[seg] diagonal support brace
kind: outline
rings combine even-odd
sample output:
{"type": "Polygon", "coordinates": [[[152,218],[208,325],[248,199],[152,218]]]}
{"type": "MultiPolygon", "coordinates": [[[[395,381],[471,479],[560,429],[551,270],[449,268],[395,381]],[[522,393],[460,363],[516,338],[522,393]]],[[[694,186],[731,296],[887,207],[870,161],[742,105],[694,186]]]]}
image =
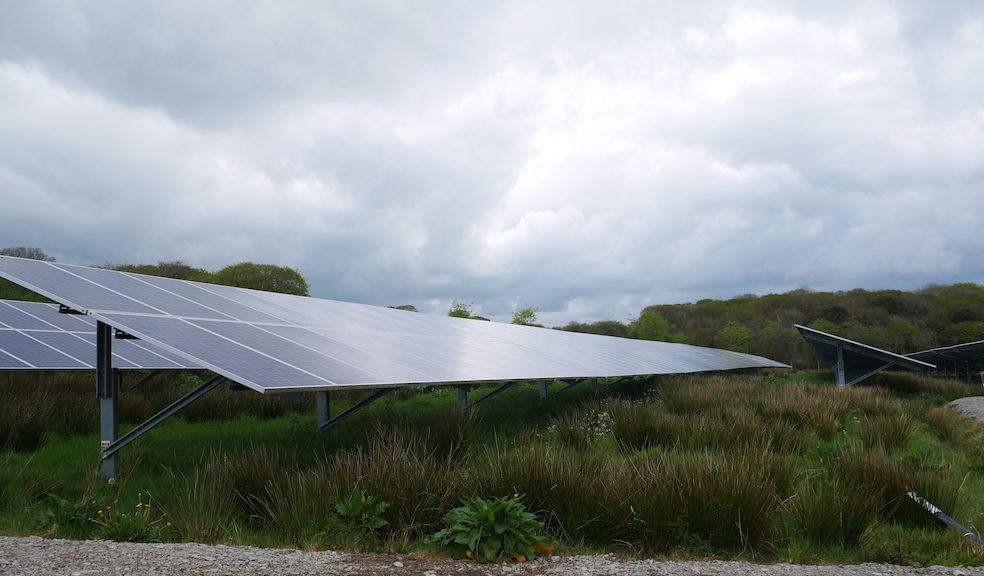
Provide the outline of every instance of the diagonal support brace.
{"type": "Polygon", "coordinates": [[[331,428],[349,416],[363,409],[373,402],[394,390],[394,388],[382,388],[374,393],[353,405],[336,416],[327,420],[319,425],[319,432],[326,432],[331,428]]]}
{"type": "Polygon", "coordinates": [[[970,540],[976,544],[980,543],[980,537],[971,529],[961,524],[920,495],[914,491],[909,491],[905,494],[912,500],[921,506],[949,528],[958,532],[964,537],[970,540]]]}
{"type": "Polygon", "coordinates": [[[575,380],[568,383],[562,388],[552,393],[547,392],[546,383],[541,383],[541,399],[546,399],[554,397],[568,390],[581,383],[581,380],[575,380]]]}
{"type": "Polygon", "coordinates": [[[514,382],[510,381],[502,384],[486,394],[464,407],[464,411],[467,412],[481,403],[503,392],[513,386],[514,382]]]}
{"type": "Polygon", "coordinates": [[[129,394],[143,386],[161,374],[163,372],[160,370],[153,370],[136,383],[122,393],[129,394]]]}
{"type": "Polygon", "coordinates": [[[142,435],[219,385],[227,379],[223,376],[217,375],[162,410],[143,423],[137,426],[119,438],[102,449],[101,460],[105,460],[142,435]]]}
{"type": "Polygon", "coordinates": [[[860,382],[891,367],[895,363],[889,362],[860,376],[854,378],[849,381],[844,385],[851,387],[860,382]]]}

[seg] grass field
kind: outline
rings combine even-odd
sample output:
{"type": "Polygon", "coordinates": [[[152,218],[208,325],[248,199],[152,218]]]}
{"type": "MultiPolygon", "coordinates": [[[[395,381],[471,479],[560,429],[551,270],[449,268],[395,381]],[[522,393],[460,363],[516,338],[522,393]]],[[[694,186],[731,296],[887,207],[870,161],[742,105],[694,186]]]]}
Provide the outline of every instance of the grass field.
{"type": "MultiPolygon", "coordinates": [[[[885,561],[903,563],[983,564],[984,556],[903,495],[913,489],[966,525],[984,527],[984,429],[941,407],[947,400],[980,392],[980,387],[904,375],[883,375],[861,389],[838,389],[827,375],[774,373],[680,376],[602,385],[596,395],[583,385],[541,402],[534,386],[518,385],[482,405],[472,418],[457,413],[453,388],[400,389],[324,435],[316,432],[312,397],[293,403],[248,392],[216,391],[123,451],[123,476],[111,487],[96,477],[98,411],[90,376],[56,374],[6,375],[0,384],[0,529],[4,533],[129,540],[218,542],[310,548],[350,548],[400,551],[434,547],[429,537],[444,527],[443,516],[469,496],[495,497],[518,494],[545,525],[562,552],[585,551],[818,562],[885,561]],[[389,504],[358,516],[339,515],[337,504],[368,501],[389,504]],[[364,521],[367,513],[386,523],[364,521]]],[[[120,400],[124,422],[137,423],[197,382],[195,375],[171,375],[120,400]]],[[[333,399],[335,412],[360,396],[350,393],[333,399]]]]}

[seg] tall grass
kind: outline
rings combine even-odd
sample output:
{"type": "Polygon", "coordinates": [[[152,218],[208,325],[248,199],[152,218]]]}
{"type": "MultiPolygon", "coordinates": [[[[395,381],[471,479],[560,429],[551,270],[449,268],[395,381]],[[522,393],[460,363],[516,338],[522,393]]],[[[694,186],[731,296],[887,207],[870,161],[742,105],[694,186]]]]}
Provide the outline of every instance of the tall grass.
{"type": "Polygon", "coordinates": [[[934,469],[908,465],[892,459],[888,453],[879,447],[871,450],[863,450],[855,446],[843,452],[835,461],[833,470],[836,477],[848,486],[868,494],[875,504],[876,513],[883,519],[911,526],[936,526],[938,521],[907,496],[907,492],[913,490],[950,515],[959,515],[959,484],[950,474],[948,469],[934,469]]]}
{"type": "MultiPolygon", "coordinates": [[[[130,471],[117,491],[123,511],[142,489],[154,494],[172,525],[167,538],[211,542],[238,542],[310,547],[408,548],[426,546],[427,537],[443,527],[443,516],[465,498],[520,495],[560,543],[603,549],[623,547],[642,552],[683,551],[690,554],[778,554],[794,540],[825,549],[874,550],[870,534],[889,524],[915,531],[936,530],[935,520],[904,495],[913,489],[950,514],[984,512],[972,499],[961,500],[959,464],[976,455],[966,439],[945,445],[915,426],[918,417],[944,438],[948,414],[924,408],[929,400],[903,401],[887,388],[846,389],[771,376],[664,377],[649,393],[635,383],[631,400],[603,388],[599,396],[566,394],[544,414],[531,418],[526,404],[478,410],[478,417],[462,415],[453,409],[453,395],[439,390],[409,394],[400,402],[378,404],[326,436],[305,435],[306,422],[289,402],[281,408],[253,407],[272,420],[240,419],[227,426],[267,431],[266,440],[245,446],[240,436],[200,458],[172,457],[173,467],[162,474],[151,462],[159,453],[133,469],[144,450],[192,443],[207,446],[209,438],[196,438],[194,430],[217,430],[216,425],[184,424],[161,428],[123,458],[130,471]],[[385,502],[386,526],[360,540],[339,515],[337,505],[355,495],[385,502]],[[936,449],[962,450],[960,458],[922,458],[936,449]]],[[[59,463],[39,469],[26,454],[0,451],[0,522],[18,510],[43,511],[47,491],[79,503],[88,490],[61,477],[43,481],[59,463]]],[[[127,400],[134,420],[194,381],[166,380],[175,389],[150,389],[127,400]]],[[[40,458],[67,444],[65,433],[57,432],[33,453],[40,458]]],[[[493,402],[527,402],[519,386],[493,402]]],[[[221,391],[216,398],[263,398],[254,394],[221,391]]],[[[69,389],[67,397],[90,398],[91,386],[82,394],[69,389]]],[[[227,418],[226,408],[216,407],[215,418],[227,418]]]]}
{"type": "Polygon", "coordinates": [[[813,478],[803,482],[794,494],[784,504],[785,511],[782,524],[786,537],[802,537],[817,545],[831,545],[852,546],[857,545],[867,526],[875,519],[878,508],[877,504],[863,488],[855,486],[845,486],[839,483],[813,478]]]}

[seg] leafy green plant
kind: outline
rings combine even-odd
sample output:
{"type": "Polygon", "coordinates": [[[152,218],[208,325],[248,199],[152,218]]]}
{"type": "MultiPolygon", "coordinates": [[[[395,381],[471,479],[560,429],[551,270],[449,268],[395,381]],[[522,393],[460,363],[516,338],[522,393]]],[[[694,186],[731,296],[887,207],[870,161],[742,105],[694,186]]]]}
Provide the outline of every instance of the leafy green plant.
{"type": "Polygon", "coordinates": [[[93,527],[94,518],[99,510],[100,502],[95,499],[88,498],[80,501],[72,501],[54,494],[48,494],[44,501],[44,509],[35,519],[35,528],[51,536],[85,537],[93,527]]]}
{"type": "Polygon", "coordinates": [[[377,500],[374,496],[368,495],[357,489],[353,494],[336,505],[336,512],[344,524],[359,531],[366,533],[373,533],[387,526],[389,522],[384,517],[384,513],[389,506],[388,502],[377,500]]]}
{"type": "Polygon", "coordinates": [[[463,506],[451,510],[445,517],[448,527],[434,535],[434,539],[454,555],[470,557],[482,562],[493,562],[502,557],[528,560],[535,557],[535,547],[547,545],[543,533],[543,524],[525,508],[519,495],[511,497],[501,497],[488,501],[478,497],[464,500],[463,506]]]}
{"type": "Polygon", "coordinates": [[[137,502],[132,509],[118,509],[118,500],[98,511],[92,521],[100,526],[99,536],[105,539],[124,542],[156,542],[162,540],[166,531],[170,527],[170,523],[166,521],[166,516],[153,505],[150,495],[139,493],[137,502]]]}

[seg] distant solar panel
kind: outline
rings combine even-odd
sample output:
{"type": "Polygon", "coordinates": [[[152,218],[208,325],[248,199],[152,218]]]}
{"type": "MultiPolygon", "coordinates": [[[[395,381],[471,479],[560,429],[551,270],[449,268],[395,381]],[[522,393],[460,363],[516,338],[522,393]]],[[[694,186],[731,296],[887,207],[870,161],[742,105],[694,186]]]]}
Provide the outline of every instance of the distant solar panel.
{"type": "Polygon", "coordinates": [[[933,370],[935,366],[929,363],[864,344],[839,336],[804,326],[796,325],[801,335],[822,360],[834,366],[838,384],[850,386],[889,368],[897,367],[914,371],[933,370]]]}
{"type": "MultiPolygon", "coordinates": [[[[0,369],[15,370],[43,369],[48,370],[91,370],[96,368],[96,321],[89,316],[59,313],[58,305],[42,303],[0,300],[0,369]]],[[[121,369],[198,369],[197,365],[147,342],[131,340],[118,340],[113,346],[115,367],[121,369]]]]}
{"type": "Polygon", "coordinates": [[[565,379],[660,374],[788,366],[759,356],[679,344],[634,340],[415,313],[379,307],[273,293],[55,263],[0,257],[0,276],[71,307],[194,363],[260,392],[386,387],[402,384],[442,384],[551,378],[565,379]]]}
{"type": "Polygon", "coordinates": [[[937,348],[906,354],[906,356],[914,359],[939,365],[945,362],[956,363],[968,363],[973,367],[979,367],[984,361],[984,341],[975,341],[951,346],[937,348]]]}

